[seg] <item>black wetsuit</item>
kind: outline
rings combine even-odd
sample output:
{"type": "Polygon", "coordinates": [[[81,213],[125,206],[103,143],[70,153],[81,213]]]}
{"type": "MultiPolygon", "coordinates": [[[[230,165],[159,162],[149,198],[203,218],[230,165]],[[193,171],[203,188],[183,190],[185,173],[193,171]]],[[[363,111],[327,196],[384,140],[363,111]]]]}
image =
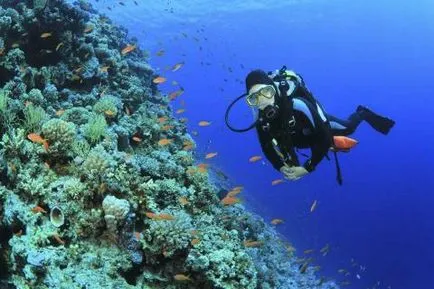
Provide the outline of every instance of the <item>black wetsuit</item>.
{"type": "MultiPolygon", "coordinates": [[[[304,84],[302,78],[298,76],[298,88],[292,92],[291,98],[293,99],[293,112],[295,119],[295,127],[291,139],[294,148],[311,148],[311,158],[306,161],[303,165],[309,172],[313,171],[317,165],[327,154],[332,144],[332,136],[337,135],[347,135],[352,134],[363,119],[362,113],[358,111],[352,114],[346,121],[325,113],[321,106],[312,96],[304,84]]],[[[283,160],[276,151],[273,144],[273,137],[277,141],[281,132],[282,114],[290,112],[279,111],[279,117],[278,117],[264,126],[264,122],[259,121],[256,126],[261,147],[264,154],[276,170],[279,170],[284,164],[283,160]]],[[[298,166],[300,165],[297,157],[285,162],[291,166],[298,166]]],[[[259,117],[262,118],[260,111],[259,117]]]]}

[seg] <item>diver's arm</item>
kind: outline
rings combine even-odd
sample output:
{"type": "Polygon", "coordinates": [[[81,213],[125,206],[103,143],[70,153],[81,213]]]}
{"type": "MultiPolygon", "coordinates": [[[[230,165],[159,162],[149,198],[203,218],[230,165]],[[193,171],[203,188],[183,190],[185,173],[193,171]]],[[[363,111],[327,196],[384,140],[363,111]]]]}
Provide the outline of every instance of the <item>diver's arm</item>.
{"type": "Polygon", "coordinates": [[[313,133],[314,142],[311,146],[311,158],[306,161],[303,166],[306,170],[310,172],[314,170],[315,168],[322,160],[327,154],[329,149],[332,145],[331,140],[332,139],[331,132],[324,113],[319,105],[315,104],[316,106],[309,102],[298,98],[297,100],[294,100],[294,109],[299,111],[303,113],[308,117],[311,122],[313,133]]]}
{"type": "Polygon", "coordinates": [[[277,153],[273,145],[272,140],[270,136],[260,129],[257,129],[259,140],[261,147],[262,151],[267,159],[272,165],[276,170],[280,171],[280,168],[284,165],[283,161],[277,153]]]}

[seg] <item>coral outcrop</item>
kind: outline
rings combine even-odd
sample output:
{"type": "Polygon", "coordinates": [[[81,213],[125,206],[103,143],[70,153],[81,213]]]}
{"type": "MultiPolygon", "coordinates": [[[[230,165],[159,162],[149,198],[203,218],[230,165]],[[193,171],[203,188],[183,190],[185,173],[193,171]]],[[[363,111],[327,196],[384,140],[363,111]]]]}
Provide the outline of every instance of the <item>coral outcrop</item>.
{"type": "Polygon", "coordinates": [[[185,125],[173,118],[168,96],[160,93],[152,80],[156,75],[146,60],[147,54],[138,48],[123,54],[123,48],[136,45],[136,40],[128,37],[126,30],[113,24],[108,18],[95,12],[88,3],[81,1],[71,5],[59,0],[2,0],[0,9],[0,288],[7,288],[206,288],[239,289],[298,288],[338,288],[333,282],[323,282],[315,278],[314,270],[310,267],[303,273],[276,233],[256,217],[238,205],[226,207],[220,203],[218,192],[225,188],[210,179],[209,170],[197,165],[192,153],[194,142],[186,131],[185,125]]]}

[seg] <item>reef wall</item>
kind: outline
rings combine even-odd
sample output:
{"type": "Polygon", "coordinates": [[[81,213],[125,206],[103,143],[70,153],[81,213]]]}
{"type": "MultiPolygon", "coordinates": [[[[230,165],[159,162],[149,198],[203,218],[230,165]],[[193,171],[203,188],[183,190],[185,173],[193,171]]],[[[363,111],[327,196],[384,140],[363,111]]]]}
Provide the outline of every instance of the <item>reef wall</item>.
{"type": "Polygon", "coordinates": [[[265,288],[337,288],[336,284],[315,278],[315,269],[305,261],[296,263],[291,246],[280,240],[275,231],[253,214],[245,211],[241,204],[223,205],[217,193],[223,189],[210,179],[209,168],[193,159],[194,141],[187,132],[185,124],[173,118],[168,96],[160,93],[153,80],[157,76],[147,61],[147,54],[136,46],[136,39],[127,37],[127,31],[96,11],[87,3],[82,1],[71,5],[59,0],[40,0],[28,1],[2,0],[0,10],[0,142],[0,288],[265,288]]]}

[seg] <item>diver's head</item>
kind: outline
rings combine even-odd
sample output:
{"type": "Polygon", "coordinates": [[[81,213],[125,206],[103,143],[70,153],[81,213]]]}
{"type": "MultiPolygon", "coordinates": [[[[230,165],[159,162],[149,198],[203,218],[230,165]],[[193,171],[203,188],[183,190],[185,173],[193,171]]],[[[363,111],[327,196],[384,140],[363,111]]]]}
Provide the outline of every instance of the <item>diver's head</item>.
{"type": "Polygon", "coordinates": [[[275,85],[272,79],[268,75],[265,71],[257,69],[259,70],[254,70],[249,73],[246,78],[246,89],[248,94],[246,100],[249,106],[253,106],[258,108],[260,111],[271,105],[272,107],[275,103],[276,90],[275,85]]]}

